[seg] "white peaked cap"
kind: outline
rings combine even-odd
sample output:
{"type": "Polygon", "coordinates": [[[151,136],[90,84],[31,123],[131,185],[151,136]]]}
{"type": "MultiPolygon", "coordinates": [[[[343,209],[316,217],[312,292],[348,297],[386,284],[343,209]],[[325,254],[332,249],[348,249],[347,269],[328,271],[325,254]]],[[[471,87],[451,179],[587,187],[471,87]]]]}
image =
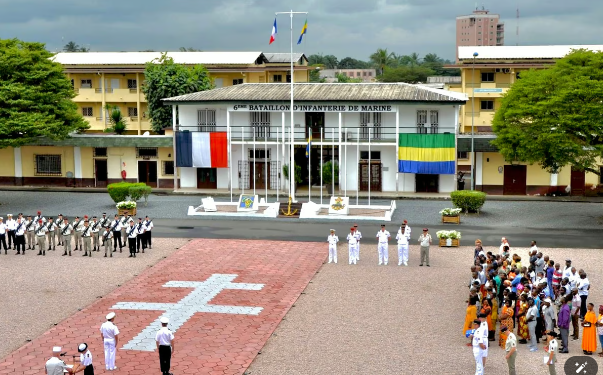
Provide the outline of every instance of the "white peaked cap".
{"type": "Polygon", "coordinates": [[[169,319],[166,317],[161,317],[160,322],[163,324],[167,324],[169,323],[169,319]]]}
{"type": "Polygon", "coordinates": [[[60,346],[57,346],[53,347],[53,353],[60,353],[62,349],[60,346]]]}
{"type": "Polygon", "coordinates": [[[116,315],[115,312],[110,312],[110,313],[106,315],[106,319],[109,320],[113,319],[116,315]]]}

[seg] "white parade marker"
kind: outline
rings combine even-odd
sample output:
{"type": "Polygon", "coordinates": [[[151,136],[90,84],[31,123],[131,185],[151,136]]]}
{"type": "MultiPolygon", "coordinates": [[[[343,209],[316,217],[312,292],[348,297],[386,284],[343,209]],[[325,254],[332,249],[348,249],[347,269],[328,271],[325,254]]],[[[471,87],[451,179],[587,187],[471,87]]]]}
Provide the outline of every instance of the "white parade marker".
{"type": "Polygon", "coordinates": [[[159,317],[125,345],[121,348],[129,350],[150,351],[156,350],[155,334],[161,328],[160,317],[168,317],[170,321],[169,327],[174,333],[196,313],[215,313],[228,314],[257,315],[264,309],[260,307],[252,307],[217,305],[210,305],[209,302],[221,292],[226,289],[237,290],[261,290],[265,284],[237,283],[231,282],[239,276],[232,274],[214,274],[204,282],[182,281],[169,281],[162,287],[185,288],[195,288],[192,292],[176,303],[119,302],[110,309],[139,310],[152,310],[165,311],[159,317]]]}

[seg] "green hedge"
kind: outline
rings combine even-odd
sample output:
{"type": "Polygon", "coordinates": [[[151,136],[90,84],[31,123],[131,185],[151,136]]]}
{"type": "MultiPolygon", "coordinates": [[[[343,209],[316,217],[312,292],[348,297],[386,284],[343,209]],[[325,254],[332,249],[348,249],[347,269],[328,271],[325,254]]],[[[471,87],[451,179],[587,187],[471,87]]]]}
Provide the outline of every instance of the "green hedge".
{"type": "Polygon", "coordinates": [[[478,191],[466,190],[459,190],[451,193],[451,199],[454,206],[462,209],[466,212],[478,212],[484,204],[486,200],[486,193],[478,191]]]}
{"type": "Polygon", "coordinates": [[[133,201],[137,201],[144,197],[145,205],[151,192],[152,192],[152,188],[148,186],[144,183],[136,183],[120,182],[118,183],[114,183],[107,186],[108,193],[115,203],[128,200],[128,196],[133,201]]]}

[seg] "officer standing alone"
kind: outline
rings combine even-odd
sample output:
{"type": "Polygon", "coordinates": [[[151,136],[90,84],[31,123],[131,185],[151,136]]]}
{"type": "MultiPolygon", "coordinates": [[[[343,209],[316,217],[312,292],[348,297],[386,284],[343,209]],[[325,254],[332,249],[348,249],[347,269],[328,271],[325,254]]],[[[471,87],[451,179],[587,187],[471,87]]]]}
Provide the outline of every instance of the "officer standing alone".
{"type": "Polygon", "coordinates": [[[174,351],[174,335],[172,331],[167,328],[169,321],[168,317],[162,317],[160,320],[162,327],[157,333],[155,339],[157,348],[159,353],[160,361],[160,368],[163,375],[173,375],[169,372],[171,365],[171,356],[174,351]]]}
{"type": "Polygon", "coordinates": [[[339,240],[335,233],[335,229],[330,229],[330,234],[327,239],[329,246],[329,263],[331,263],[334,261],[335,264],[337,264],[337,244],[339,240]]]}
{"type": "Polygon", "coordinates": [[[111,238],[113,237],[113,233],[111,231],[109,227],[105,227],[101,237],[102,237],[102,243],[104,247],[105,253],[104,257],[107,257],[107,253],[109,253],[111,258],[112,257],[111,246],[111,238]]]}
{"type": "Polygon", "coordinates": [[[116,348],[118,344],[119,330],[113,322],[116,315],[113,311],[106,316],[107,321],[101,325],[100,330],[104,346],[105,362],[106,370],[112,371],[118,368],[115,365],[115,360],[116,348]]]}

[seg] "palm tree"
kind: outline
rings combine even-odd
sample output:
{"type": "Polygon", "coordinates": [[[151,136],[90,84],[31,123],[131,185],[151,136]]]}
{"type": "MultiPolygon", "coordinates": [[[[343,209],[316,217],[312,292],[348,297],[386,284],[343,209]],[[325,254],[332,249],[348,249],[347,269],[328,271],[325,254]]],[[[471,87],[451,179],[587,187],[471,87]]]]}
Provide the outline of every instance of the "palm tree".
{"type": "Polygon", "coordinates": [[[389,50],[379,48],[375,53],[371,54],[369,58],[374,66],[380,69],[380,74],[382,75],[384,71],[385,67],[391,65],[394,60],[395,54],[387,51],[389,50]]]}
{"type": "Polygon", "coordinates": [[[417,66],[421,64],[421,59],[419,54],[415,52],[414,52],[408,56],[409,58],[409,65],[412,67],[417,66]]]}
{"type": "Polygon", "coordinates": [[[113,132],[120,135],[124,133],[127,127],[127,123],[119,107],[113,105],[107,104],[105,108],[108,114],[108,119],[112,127],[106,129],[107,132],[113,132]]]}
{"type": "Polygon", "coordinates": [[[442,59],[439,57],[434,53],[428,53],[423,59],[423,63],[432,64],[442,63],[442,59]]]}
{"type": "Polygon", "coordinates": [[[68,52],[78,52],[80,51],[80,47],[79,45],[72,41],[70,41],[63,47],[63,51],[68,52]]]}

